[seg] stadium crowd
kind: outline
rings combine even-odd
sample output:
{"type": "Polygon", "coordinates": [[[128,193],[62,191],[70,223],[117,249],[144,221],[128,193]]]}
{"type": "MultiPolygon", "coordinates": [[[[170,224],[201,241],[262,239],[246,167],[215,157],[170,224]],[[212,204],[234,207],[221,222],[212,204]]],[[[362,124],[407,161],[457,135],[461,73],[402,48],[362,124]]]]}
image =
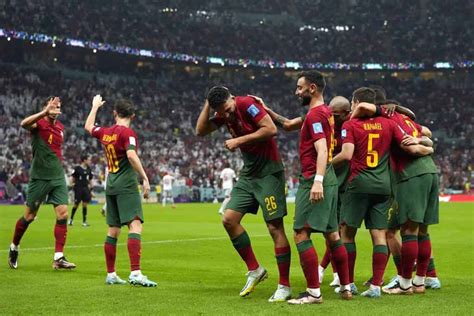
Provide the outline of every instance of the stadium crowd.
{"type": "Polygon", "coordinates": [[[293,1],[245,1],[245,5],[229,0],[195,1],[123,1],[119,3],[112,1],[46,0],[32,1],[3,0],[3,9],[0,13],[0,28],[74,38],[137,48],[205,56],[215,56],[242,59],[264,59],[289,60],[307,62],[436,62],[448,61],[453,62],[473,60],[474,48],[469,43],[474,42],[473,20],[468,13],[474,10],[472,1],[463,5],[454,5],[445,1],[362,1],[358,0],[316,1],[303,0],[293,1]],[[435,44],[436,49],[430,49],[435,44]]]}
{"type": "MultiPolygon", "coordinates": [[[[133,127],[139,135],[141,156],[151,183],[158,183],[165,172],[170,172],[184,179],[187,184],[205,187],[214,187],[220,170],[227,161],[237,171],[241,165],[240,155],[227,151],[222,144],[227,135],[225,131],[212,138],[199,138],[194,135],[194,125],[203,102],[206,89],[214,84],[223,80],[217,76],[206,79],[184,71],[178,71],[172,75],[164,71],[151,78],[110,74],[97,74],[61,69],[50,69],[4,64],[0,64],[0,137],[1,141],[0,170],[0,182],[8,183],[11,198],[15,197],[23,184],[27,183],[31,149],[28,132],[20,128],[19,123],[26,115],[39,110],[42,103],[51,95],[60,96],[62,101],[62,114],[60,119],[66,127],[64,149],[65,163],[69,176],[74,166],[79,162],[79,153],[88,153],[92,156],[94,172],[98,185],[103,181],[105,164],[100,146],[96,141],[84,133],[83,127],[91,102],[92,96],[101,93],[110,107],[117,98],[125,97],[130,98],[136,103],[138,110],[133,127]]],[[[432,129],[437,140],[436,161],[440,171],[442,189],[448,188],[464,190],[470,181],[473,163],[474,144],[468,135],[472,135],[474,124],[473,108],[468,106],[474,96],[467,83],[447,84],[441,80],[433,81],[416,78],[409,80],[400,80],[390,76],[381,81],[372,83],[384,86],[390,98],[396,98],[416,112],[418,121],[432,129]]],[[[302,114],[293,95],[294,80],[290,77],[259,75],[251,79],[234,71],[229,85],[236,94],[252,94],[262,96],[269,106],[290,117],[302,114]]],[[[287,177],[291,183],[296,181],[299,171],[297,134],[280,133],[278,137],[280,149],[286,167],[287,177]]],[[[330,78],[327,100],[336,95],[343,95],[350,98],[353,88],[366,84],[363,80],[332,82],[330,78]]],[[[103,112],[98,117],[100,124],[111,124],[113,119],[103,112]]]]}

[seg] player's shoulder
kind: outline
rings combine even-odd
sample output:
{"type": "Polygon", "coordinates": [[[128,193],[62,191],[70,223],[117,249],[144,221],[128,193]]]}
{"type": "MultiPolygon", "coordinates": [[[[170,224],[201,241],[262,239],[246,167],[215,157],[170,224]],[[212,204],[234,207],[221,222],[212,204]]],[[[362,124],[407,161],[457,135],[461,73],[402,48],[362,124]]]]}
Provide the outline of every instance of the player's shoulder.
{"type": "Polygon", "coordinates": [[[256,117],[259,113],[264,112],[265,112],[263,108],[253,97],[245,96],[237,96],[235,100],[237,109],[241,112],[245,112],[252,116],[252,117],[256,117]]]}
{"type": "Polygon", "coordinates": [[[57,120],[56,120],[55,124],[57,128],[61,129],[59,130],[64,130],[64,126],[61,121],[57,120]]]}
{"type": "Polygon", "coordinates": [[[235,99],[236,104],[239,108],[240,107],[242,106],[247,107],[253,104],[254,104],[258,102],[252,97],[248,96],[236,96],[235,99]]]}

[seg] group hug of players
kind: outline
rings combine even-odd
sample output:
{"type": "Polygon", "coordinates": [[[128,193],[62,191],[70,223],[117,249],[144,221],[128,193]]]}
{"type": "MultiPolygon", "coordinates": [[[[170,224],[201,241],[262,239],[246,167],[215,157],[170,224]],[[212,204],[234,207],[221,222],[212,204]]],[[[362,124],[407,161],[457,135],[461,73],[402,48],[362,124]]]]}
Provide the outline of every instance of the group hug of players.
{"type": "MultiPolygon", "coordinates": [[[[416,123],[408,115],[410,111],[385,100],[382,89],[360,88],[354,91],[351,104],[343,97],[335,97],[328,107],[323,100],[325,81],[321,73],[313,70],[299,74],[295,93],[302,105],[310,107],[305,115],[291,119],[284,118],[268,107],[261,98],[250,96],[233,96],[226,87],[217,86],[210,89],[196,125],[196,135],[205,136],[225,125],[232,137],[223,143],[230,152],[240,148],[244,164],[223,214],[222,222],[234,247],[247,266],[247,281],[240,293],[242,297],[249,295],[259,283],[268,277],[266,269],[259,264],[252,249],[250,238],[240,222],[246,213],[256,213],[260,207],[274,245],[279,274],[278,287],[268,301],[295,304],[323,303],[320,286],[324,268],[331,262],[337,277],[337,291],[343,299],[350,299],[358,292],[354,282],[354,270],[356,255],[355,235],[363,220],[370,233],[373,243],[372,277],[368,289],[360,295],[367,297],[379,297],[390,250],[397,265],[398,275],[382,291],[392,294],[424,293],[428,270],[435,273],[427,227],[438,222],[438,188],[437,171],[431,156],[433,152],[429,131],[416,123]],[[290,244],[285,233],[283,219],[287,212],[285,193],[285,172],[276,143],[277,125],[288,131],[299,130],[301,173],[297,194],[293,229],[296,246],[307,285],[305,292],[292,299],[289,274],[291,258],[290,244]],[[323,233],[328,249],[320,265],[310,237],[313,232],[323,233]],[[395,236],[397,229],[401,231],[402,245],[395,236]],[[411,277],[416,262],[416,276],[411,277]]],[[[134,104],[127,100],[116,100],[113,111],[115,125],[108,127],[95,126],[97,111],[106,102],[98,95],[93,98],[91,110],[84,128],[103,145],[108,164],[106,195],[108,229],[104,247],[108,284],[126,284],[115,272],[116,243],[122,226],[128,226],[128,251],[131,265],[128,283],[152,288],[157,285],[140,271],[141,241],[143,218],[137,175],[141,178],[144,197],[148,197],[150,185],[138,155],[138,138],[130,126],[135,116],[134,104]]],[[[31,131],[33,155],[25,214],[17,221],[8,259],[10,267],[17,269],[20,241],[43,201],[53,204],[57,217],[54,233],[56,243],[53,264],[54,269],[71,269],[77,267],[65,258],[63,252],[67,230],[67,192],[62,164],[63,125],[57,120],[61,110],[61,100],[55,96],[46,102],[41,111],[24,119],[20,125],[31,131]]],[[[435,274],[431,276],[431,288],[440,287],[435,274]]]]}

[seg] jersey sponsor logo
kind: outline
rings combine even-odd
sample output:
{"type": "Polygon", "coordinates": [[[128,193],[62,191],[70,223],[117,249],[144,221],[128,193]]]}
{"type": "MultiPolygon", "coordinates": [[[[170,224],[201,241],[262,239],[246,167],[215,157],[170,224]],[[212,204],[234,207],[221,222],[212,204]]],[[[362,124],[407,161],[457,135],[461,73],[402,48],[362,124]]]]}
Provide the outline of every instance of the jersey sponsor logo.
{"type": "Polygon", "coordinates": [[[131,145],[136,146],[136,141],[135,137],[130,136],[129,139],[130,146],[131,145]]]}
{"type": "Polygon", "coordinates": [[[248,109],[247,110],[247,111],[252,117],[256,117],[260,112],[260,110],[255,106],[257,105],[253,104],[251,105],[250,105],[248,109]]]}
{"type": "Polygon", "coordinates": [[[341,132],[341,136],[342,138],[346,138],[347,136],[347,130],[345,129],[344,128],[341,132]]]}
{"type": "Polygon", "coordinates": [[[323,128],[321,123],[319,122],[315,123],[312,124],[313,132],[316,133],[314,134],[323,133],[323,128]]]}

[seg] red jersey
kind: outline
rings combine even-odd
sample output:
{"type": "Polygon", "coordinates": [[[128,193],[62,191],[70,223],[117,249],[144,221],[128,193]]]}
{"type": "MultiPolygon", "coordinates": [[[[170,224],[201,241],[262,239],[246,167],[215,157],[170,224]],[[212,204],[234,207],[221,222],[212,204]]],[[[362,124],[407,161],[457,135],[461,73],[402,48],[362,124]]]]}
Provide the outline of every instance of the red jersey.
{"type": "Polygon", "coordinates": [[[398,125],[392,120],[382,117],[375,117],[373,118],[362,119],[356,118],[348,121],[343,124],[341,135],[343,139],[343,143],[350,143],[354,144],[354,153],[351,162],[350,174],[348,182],[348,189],[352,192],[389,195],[391,193],[390,176],[388,165],[390,150],[393,140],[400,144],[403,138],[404,134],[398,125]]]}
{"type": "Polygon", "coordinates": [[[127,151],[131,149],[136,151],[138,147],[138,141],[135,132],[130,128],[119,125],[114,125],[110,127],[94,127],[92,130],[92,136],[100,140],[104,148],[108,164],[109,176],[108,174],[107,180],[106,193],[112,195],[126,193],[133,193],[138,192],[138,185],[137,176],[134,170],[130,164],[127,157],[127,151]]]}
{"type": "MultiPolygon", "coordinates": [[[[415,176],[428,173],[437,173],[437,168],[431,156],[419,157],[412,156],[404,151],[398,146],[394,146],[391,152],[391,167],[394,172],[398,183],[399,182],[415,176]]],[[[422,127],[407,116],[396,112],[394,112],[393,116],[389,117],[392,120],[398,124],[398,125],[405,133],[414,137],[422,137],[422,127]]],[[[388,117],[386,110],[382,110],[382,114],[384,117],[388,117]]]]}
{"type": "Polygon", "coordinates": [[[32,152],[33,156],[32,163],[30,170],[30,177],[33,179],[44,179],[44,180],[64,178],[64,172],[61,161],[63,160],[62,152],[63,136],[64,126],[57,119],[53,124],[46,118],[42,118],[36,122],[36,128],[31,130],[32,140],[32,152]]]}
{"type": "MultiPolygon", "coordinates": [[[[240,146],[240,148],[244,161],[244,165],[240,173],[241,176],[261,177],[278,172],[283,170],[283,165],[279,153],[275,137],[271,138],[258,143],[240,146]]],[[[267,114],[264,108],[254,98],[245,96],[237,96],[235,99],[235,109],[234,116],[229,119],[222,118],[217,112],[211,120],[218,126],[226,125],[227,129],[234,138],[253,133],[259,129],[258,124],[267,114]]]]}
{"type": "MultiPolygon", "coordinates": [[[[301,128],[299,150],[302,172],[303,177],[307,179],[315,175],[317,168],[317,158],[318,154],[314,146],[315,142],[321,139],[325,139],[326,141],[328,152],[328,162],[332,161],[334,146],[334,118],[330,109],[325,103],[309,110],[304,120],[301,128]]],[[[326,185],[330,183],[325,182],[326,185]]]]}

